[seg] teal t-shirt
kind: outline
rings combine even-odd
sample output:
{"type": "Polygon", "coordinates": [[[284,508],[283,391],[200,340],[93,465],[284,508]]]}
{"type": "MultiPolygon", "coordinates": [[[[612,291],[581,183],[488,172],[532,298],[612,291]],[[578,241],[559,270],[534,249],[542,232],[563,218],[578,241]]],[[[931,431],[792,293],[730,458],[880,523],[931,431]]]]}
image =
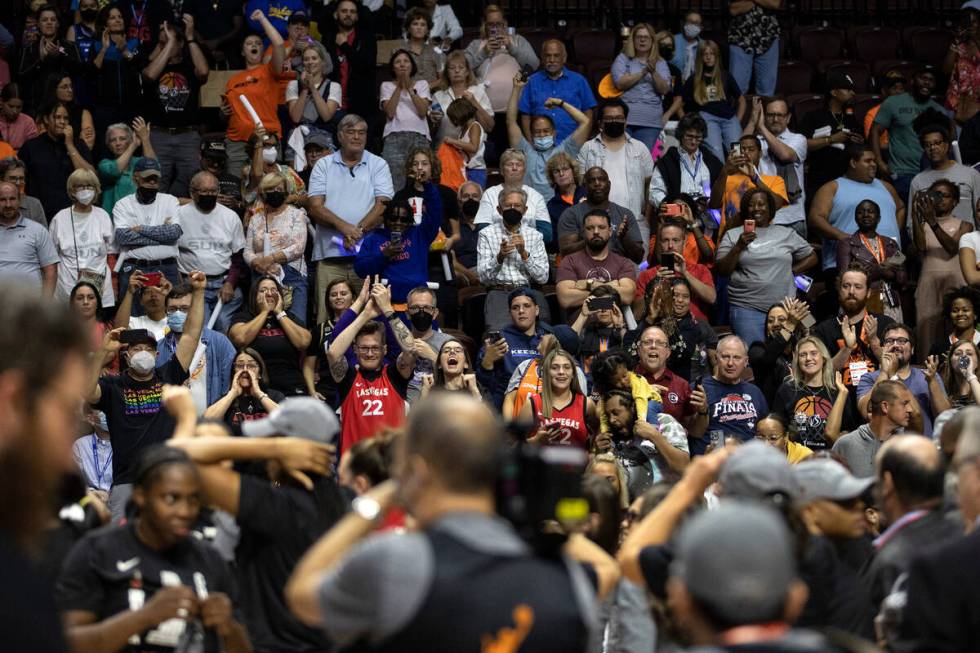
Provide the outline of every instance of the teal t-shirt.
{"type": "Polygon", "coordinates": [[[931,99],[923,103],[917,102],[909,92],[887,98],[883,103],[875,118],[874,122],[889,132],[889,166],[895,174],[915,174],[920,171],[923,152],[912,124],[917,117],[928,109],[932,109],[946,115],[944,108],[931,99]]]}
{"type": "Polygon", "coordinates": [[[114,205],[119,199],[136,192],[136,185],[133,179],[133,172],[136,164],[142,157],[133,156],[124,172],[119,172],[115,159],[109,158],[101,160],[98,167],[98,173],[102,189],[102,208],[112,215],[114,205]]]}

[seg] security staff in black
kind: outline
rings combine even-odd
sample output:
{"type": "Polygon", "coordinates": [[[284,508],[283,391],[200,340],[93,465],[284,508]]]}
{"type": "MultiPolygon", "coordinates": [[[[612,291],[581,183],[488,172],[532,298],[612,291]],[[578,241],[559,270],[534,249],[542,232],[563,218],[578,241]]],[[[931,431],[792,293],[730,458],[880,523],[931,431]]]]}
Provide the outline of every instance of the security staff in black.
{"type": "Polygon", "coordinates": [[[451,651],[458,653],[489,651],[585,652],[596,601],[618,582],[618,566],[604,551],[581,536],[571,537],[560,558],[537,558],[506,521],[493,514],[493,490],[502,430],[482,402],[461,393],[435,393],[416,405],[410,413],[398,480],[385,481],[354,501],[351,512],[304,556],[286,587],[286,597],[295,615],[308,624],[322,626],[333,641],[350,651],[451,651]],[[370,533],[396,497],[422,526],[420,531],[409,534],[381,534],[358,542],[370,533]]]}

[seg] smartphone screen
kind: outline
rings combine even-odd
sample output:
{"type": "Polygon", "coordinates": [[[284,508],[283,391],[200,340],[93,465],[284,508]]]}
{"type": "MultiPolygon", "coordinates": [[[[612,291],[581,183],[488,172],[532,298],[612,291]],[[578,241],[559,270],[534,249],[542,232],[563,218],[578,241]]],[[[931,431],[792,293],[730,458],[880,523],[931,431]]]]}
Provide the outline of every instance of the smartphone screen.
{"type": "Polygon", "coordinates": [[[794,280],[795,284],[798,289],[805,293],[808,292],[813,283],[813,279],[805,275],[795,275],[794,280]]]}
{"type": "Polygon", "coordinates": [[[612,310],[614,303],[614,298],[609,296],[603,297],[594,297],[589,302],[589,308],[591,311],[604,310],[612,310]]]}
{"type": "Polygon", "coordinates": [[[672,270],[676,267],[675,256],[674,252],[663,252],[660,256],[659,265],[662,267],[668,268],[672,270]]]}
{"type": "Polygon", "coordinates": [[[158,287],[160,284],[163,276],[161,272],[148,272],[143,275],[146,279],[143,286],[154,287],[158,287]]]}
{"type": "Polygon", "coordinates": [[[754,219],[747,219],[743,221],[743,226],[745,233],[754,233],[756,225],[754,219]]]}

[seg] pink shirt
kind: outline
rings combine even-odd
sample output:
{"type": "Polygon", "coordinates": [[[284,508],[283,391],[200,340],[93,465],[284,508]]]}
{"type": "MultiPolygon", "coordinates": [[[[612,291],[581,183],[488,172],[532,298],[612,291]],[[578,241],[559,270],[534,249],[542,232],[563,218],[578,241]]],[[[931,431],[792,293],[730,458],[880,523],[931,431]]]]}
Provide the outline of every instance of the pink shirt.
{"type": "Polygon", "coordinates": [[[20,113],[13,122],[8,122],[2,117],[0,117],[0,139],[10,144],[15,150],[19,150],[26,141],[36,136],[40,133],[34,121],[24,113],[20,113]]]}
{"type": "MultiPolygon", "coordinates": [[[[383,137],[395,132],[417,132],[429,139],[430,135],[427,118],[419,115],[409,93],[402,92],[399,99],[394,118],[387,121],[384,128],[383,137]]],[[[393,96],[396,87],[395,82],[386,81],[381,84],[380,93],[380,103],[383,111],[384,104],[393,96]]],[[[414,89],[421,98],[431,99],[428,82],[421,80],[414,82],[414,89]]]]}

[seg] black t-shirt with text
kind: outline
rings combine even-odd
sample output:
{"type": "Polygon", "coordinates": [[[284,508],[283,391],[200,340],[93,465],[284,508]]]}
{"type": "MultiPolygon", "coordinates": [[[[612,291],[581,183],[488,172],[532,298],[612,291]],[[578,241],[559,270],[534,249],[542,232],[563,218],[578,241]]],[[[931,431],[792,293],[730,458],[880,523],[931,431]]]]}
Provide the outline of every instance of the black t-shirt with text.
{"type": "MultiPolygon", "coordinates": [[[[270,386],[288,396],[296,395],[298,390],[302,391],[306,386],[302,375],[301,362],[302,353],[293,346],[275,316],[270,315],[254,340],[248,346],[254,349],[262,356],[267,368],[270,380],[270,386]]],[[[246,310],[238,313],[233,319],[233,324],[247,323],[256,317],[246,310]]]]}
{"type": "Polygon", "coordinates": [[[174,356],[168,362],[157,368],[154,377],[147,381],[138,381],[127,372],[114,376],[103,376],[99,382],[101,397],[95,407],[106,414],[113,451],[113,485],[132,483],[135,462],[140,452],[151,445],[164,442],[171,437],[176,424],[172,416],[162,407],[161,399],[163,384],[182,385],[189,375],[174,356]]]}
{"type": "MultiPolygon", "coordinates": [[[[144,544],[136,534],[136,521],[123,526],[110,526],[89,534],[76,544],[65,561],[56,590],[57,604],[62,611],[82,611],[94,613],[99,622],[126,611],[141,609],[163,587],[182,585],[194,589],[199,598],[218,593],[225,593],[235,607],[239,601],[237,584],[231,571],[215,550],[191,537],[166,551],[158,551],[144,544]]],[[[200,621],[187,622],[177,618],[167,620],[138,635],[138,642],[133,640],[121,651],[125,653],[159,653],[175,651],[187,627],[200,627],[200,621]]],[[[217,632],[204,629],[204,651],[217,653],[222,650],[217,632]]]]}
{"type": "MultiPolygon", "coordinates": [[[[234,436],[242,435],[242,426],[244,422],[262,419],[268,415],[260,400],[250,395],[242,395],[232,402],[222,419],[229,426],[234,436]]],[[[278,404],[285,400],[285,395],[275,389],[269,388],[267,392],[269,399],[278,404]]]]}

